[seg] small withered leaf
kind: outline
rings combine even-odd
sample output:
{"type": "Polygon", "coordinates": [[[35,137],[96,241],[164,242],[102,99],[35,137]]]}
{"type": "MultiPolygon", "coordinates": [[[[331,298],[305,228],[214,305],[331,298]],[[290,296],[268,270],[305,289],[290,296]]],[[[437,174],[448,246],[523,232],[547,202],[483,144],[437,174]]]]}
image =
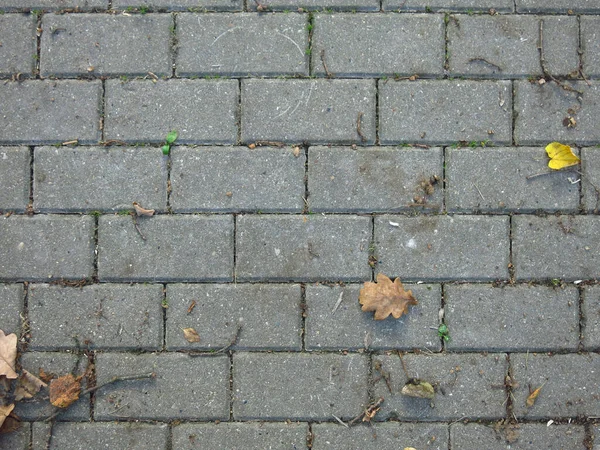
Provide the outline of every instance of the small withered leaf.
{"type": "Polygon", "coordinates": [[[10,414],[14,408],[15,406],[14,404],[11,404],[7,405],[0,405],[0,426],[2,426],[2,425],[6,419],[10,414]]]}
{"type": "Polygon", "coordinates": [[[50,395],[50,401],[53,406],[60,408],[66,408],[79,399],[79,397],[81,390],[81,377],[75,377],[71,374],[69,374],[52,380],[49,387],[50,395]]]}
{"type": "Polygon", "coordinates": [[[196,330],[193,328],[183,328],[184,337],[188,342],[193,343],[200,342],[200,337],[196,330]]]}
{"type": "Polygon", "coordinates": [[[141,206],[138,202],[133,202],[133,205],[138,216],[144,215],[145,216],[150,216],[154,215],[155,211],[154,209],[146,209],[141,206]]]}
{"type": "Polygon", "coordinates": [[[393,281],[385,275],[381,273],[377,275],[377,283],[366,282],[360,290],[359,297],[359,302],[362,306],[362,311],[375,311],[374,320],[385,320],[390,314],[397,319],[408,312],[409,305],[417,305],[418,303],[412,294],[411,290],[405,291],[403,285],[398,277],[393,281]]]}
{"type": "Polygon", "coordinates": [[[435,394],[433,386],[428,382],[416,379],[411,379],[404,385],[401,391],[402,395],[418,398],[434,399],[435,394]]]}
{"type": "Polygon", "coordinates": [[[13,333],[7,335],[0,329],[0,376],[4,376],[9,379],[16,379],[19,375],[14,371],[17,352],[17,336],[13,333]]]}

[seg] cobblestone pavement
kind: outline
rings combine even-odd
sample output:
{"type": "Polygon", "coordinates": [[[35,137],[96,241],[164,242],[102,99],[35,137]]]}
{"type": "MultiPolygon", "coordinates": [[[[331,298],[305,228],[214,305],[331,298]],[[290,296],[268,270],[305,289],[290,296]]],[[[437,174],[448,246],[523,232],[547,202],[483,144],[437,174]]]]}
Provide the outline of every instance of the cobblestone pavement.
{"type": "Polygon", "coordinates": [[[35,449],[56,449],[418,449],[600,449],[600,18],[600,2],[596,0],[0,0],[0,329],[20,335],[20,365],[31,372],[82,373],[90,361],[89,387],[119,376],[155,372],[156,379],[121,381],[84,396],[50,424],[43,420],[52,412],[47,397],[17,404],[16,413],[24,423],[19,431],[0,436],[0,449],[35,449]],[[401,278],[420,302],[400,319],[375,322],[358,305],[359,287],[380,273],[401,278]],[[554,140],[569,144],[581,158],[581,165],[549,174],[545,146],[554,140]],[[430,381],[437,391],[433,401],[399,395],[409,377],[430,381]],[[343,426],[380,397],[385,399],[369,424],[343,426]],[[168,156],[160,149],[171,129],[180,133],[168,156]],[[132,201],[157,212],[133,220],[132,201]],[[195,328],[201,341],[188,343],[182,329],[195,328]],[[542,386],[534,406],[525,406],[531,391],[542,386]],[[449,341],[437,334],[441,321],[449,328],[449,341]]]}

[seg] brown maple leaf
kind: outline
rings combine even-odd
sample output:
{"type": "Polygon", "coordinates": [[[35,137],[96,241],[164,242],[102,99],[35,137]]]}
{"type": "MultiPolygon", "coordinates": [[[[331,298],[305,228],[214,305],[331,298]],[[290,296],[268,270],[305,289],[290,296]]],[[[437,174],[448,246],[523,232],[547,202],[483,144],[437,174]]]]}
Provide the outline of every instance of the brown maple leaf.
{"type": "Polygon", "coordinates": [[[18,374],[14,370],[17,353],[17,336],[13,333],[7,335],[0,329],[0,376],[4,376],[9,379],[14,379],[18,378],[18,374]]]}
{"type": "Polygon", "coordinates": [[[364,282],[364,287],[360,289],[359,298],[359,302],[362,306],[362,311],[375,311],[374,320],[385,320],[390,314],[397,319],[408,312],[409,305],[416,305],[417,303],[410,290],[405,291],[399,277],[393,283],[390,278],[381,273],[377,275],[377,283],[369,282],[364,282]]]}
{"type": "Polygon", "coordinates": [[[51,404],[59,408],[66,408],[74,402],[78,400],[81,390],[81,377],[75,377],[71,374],[69,374],[52,380],[49,387],[51,404]]]}

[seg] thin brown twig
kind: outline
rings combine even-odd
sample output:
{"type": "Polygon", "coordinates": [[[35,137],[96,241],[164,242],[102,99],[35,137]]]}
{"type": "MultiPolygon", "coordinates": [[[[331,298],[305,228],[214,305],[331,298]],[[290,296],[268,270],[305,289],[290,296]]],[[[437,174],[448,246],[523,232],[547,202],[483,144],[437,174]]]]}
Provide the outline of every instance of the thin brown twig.
{"type": "Polygon", "coordinates": [[[139,234],[144,241],[146,240],[146,238],[139,227],[137,219],[137,214],[133,213],[132,216],[133,222],[136,229],[139,234]]]}
{"type": "Polygon", "coordinates": [[[364,113],[359,111],[356,124],[356,129],[357,133],[360,137],[361,138],[361,142],[366,142],[367,140],[366,136],[364,134],[361,129],[362,119],[364,113]]]}
{"type": "Polygon", "coordinates": [[[369,405],[364,411],[349,422],[348,423],[349,426],[353,426],[360,420],[369,422],[379,409],[381,405],[384,401],[384,397],[379,397],[379,399],[369,405]]]}
{"type": "Polygon", "coordinates": [[[402,367],[405,374],[408,380],[409,379],[412,377],[410,377],[408,372],[404,361],[401,353],[399,352],[401,351],[397,351],[397,353],[401,361],[402,367]]]}
{"type": "Polygon", "coordinates": [[[238,340],[242,329],[243,327],[242,323],[238,323],[237,326],[235,334],[229,343],[229,344],[215,351],[217,352],[214,353],[222,353],[227,351],[228,350],[237,343],[238,340]]]}
{"type": "Polygon", "coordinates": [[[321,60],[326,74],[327,78],[332,78],[334,74],[330,72],[327,66],[325,59],[325,49],[322,49],[320,55],[321,60]]]}
{"type": "Polygon", "coordinates": [[[543,30],[544,20],[540,18],[539,27],[539,44],[538,48],[540,65],[544,76],[549,79],[553,81],[563,89],[567,91],[576,93],[583,96],[583,92],[576,89],[563,83],[551,74],[546,65],[543,40],[543,30]]]}

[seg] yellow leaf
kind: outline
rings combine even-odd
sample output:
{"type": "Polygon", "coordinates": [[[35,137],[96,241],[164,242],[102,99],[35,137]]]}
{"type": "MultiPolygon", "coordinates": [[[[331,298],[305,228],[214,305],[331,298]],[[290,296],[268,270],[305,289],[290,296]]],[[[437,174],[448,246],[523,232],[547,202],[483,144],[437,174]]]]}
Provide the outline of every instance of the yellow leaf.
{"type": "Polygon", "coordinates": [[[193,328],[183,328],[184,337],[187,341],[191,343],[200,342],[200,337],[196,330],[193,328]]]}
{"type": "Polygon", "coordinates": [[[542,388],[545,384],[545,383],[530,393],[531,394],[527,397],[526,402],[527,407],[533,407],[537,398],[540,393],[542,388]]]}
{"type": "Polygon", "coordinates": [[[558,142],[552,142],[545,147],[546,151],[550,159],[548,164],[549,168],[556,170],[560,170],[560,169],[578,164],[580,160],[573,152],[569,146],[562,144],[558,142]]]}

